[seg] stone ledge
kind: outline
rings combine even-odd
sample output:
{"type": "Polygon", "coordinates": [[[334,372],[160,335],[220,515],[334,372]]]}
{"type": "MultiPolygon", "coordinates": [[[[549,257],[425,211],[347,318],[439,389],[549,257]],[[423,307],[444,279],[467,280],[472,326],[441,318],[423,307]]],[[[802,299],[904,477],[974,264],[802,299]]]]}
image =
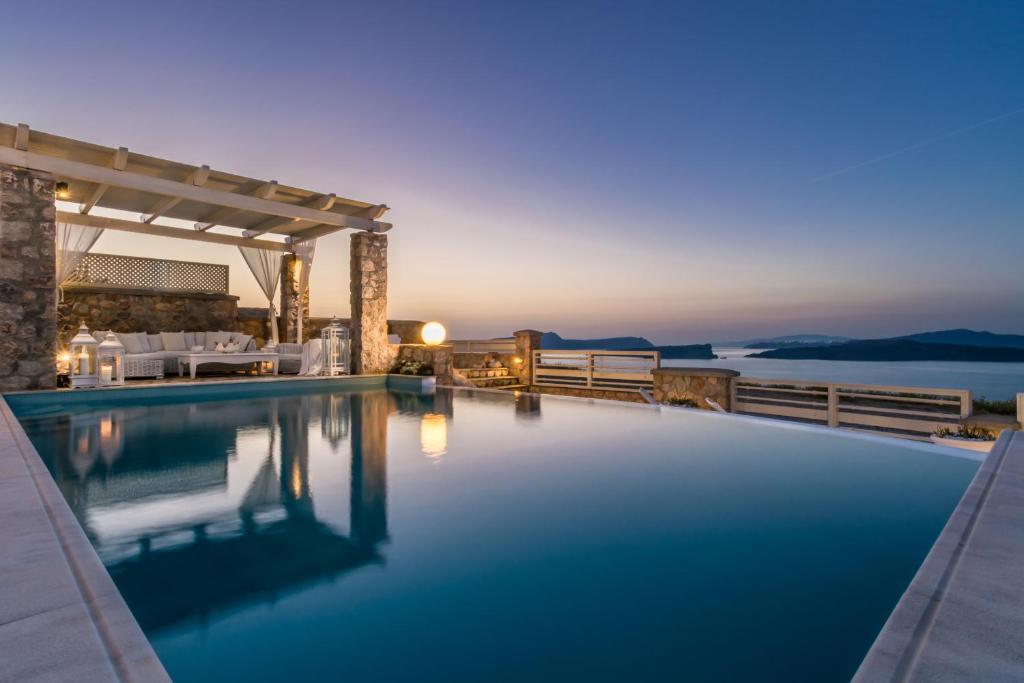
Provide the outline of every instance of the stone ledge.
{"type": "Polygon", "coordinates": [[[707,368],[697,367],[662,367],[651,370],[653,376],[693,376],[732,377],[738,377],[741,373],[737,371],[726,369],[707,368]]]}
{"type": "Polygon", "coordinates": [[[123,287],[119,286],[75,283],[67,283],[63,288],[66,293],[105,293],[138,296],[167,296],[211,300],[220,300],[239,301],[239,296],[225,293],[211,292],[202,292],[190,290],[123,287]]]}

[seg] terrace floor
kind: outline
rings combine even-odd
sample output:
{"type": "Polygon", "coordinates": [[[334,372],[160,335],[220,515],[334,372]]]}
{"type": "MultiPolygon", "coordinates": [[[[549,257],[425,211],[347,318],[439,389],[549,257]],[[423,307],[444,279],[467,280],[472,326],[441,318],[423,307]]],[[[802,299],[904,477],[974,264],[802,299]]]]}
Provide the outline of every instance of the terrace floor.
{"type": "Polygon", "coordinates": [[[1024,681],[1024,489],[1024,432],[1005,432],[1003,432],[859,669],[854,681],[1024,681]]]}

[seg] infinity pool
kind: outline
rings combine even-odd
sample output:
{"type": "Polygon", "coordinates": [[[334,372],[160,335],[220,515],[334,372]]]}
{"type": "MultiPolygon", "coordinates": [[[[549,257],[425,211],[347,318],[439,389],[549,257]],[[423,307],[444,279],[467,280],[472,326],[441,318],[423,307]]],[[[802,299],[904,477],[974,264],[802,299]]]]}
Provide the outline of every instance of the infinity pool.
{"type": "Polygon", "coordinates": [[[844,681],[850,678],[975,473],[979,463],[916,446],[722,416],[547,397],[440,389],[430,394],[305,382],[299,390],[241,398],[195,397],[179,388],[160,397],[115,390],[83,403],[9,401],[172,677],[178,681],[520,681],[531,680],[844,681]]]}

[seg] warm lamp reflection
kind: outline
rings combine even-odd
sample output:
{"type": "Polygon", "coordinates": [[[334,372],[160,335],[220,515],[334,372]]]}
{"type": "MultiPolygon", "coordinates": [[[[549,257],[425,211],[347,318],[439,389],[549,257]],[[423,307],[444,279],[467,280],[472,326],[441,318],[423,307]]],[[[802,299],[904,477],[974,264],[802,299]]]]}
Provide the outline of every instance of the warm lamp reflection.
{"type": "Polygon", "coordinates": [[[434,413],[427,413],[422,416],[420,424],[420,443],[423,454],[429,458],[436,459],[444,455],[447,450],[447,419],[445,415],[434,413]]]}

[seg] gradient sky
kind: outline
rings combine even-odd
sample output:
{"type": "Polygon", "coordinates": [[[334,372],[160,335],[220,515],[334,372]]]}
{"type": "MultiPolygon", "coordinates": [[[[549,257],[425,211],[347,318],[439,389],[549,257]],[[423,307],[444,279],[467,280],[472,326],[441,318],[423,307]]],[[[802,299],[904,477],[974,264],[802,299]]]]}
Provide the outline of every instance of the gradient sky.
{"type": "MultiPolygon", "coordinates": [[[[558,330],[563,336],[641,334],[661,344],[811,332],[867,337],[960,326],[1024,334],[1024,2],[644,2],[518,3],[442,2],[207,2],[8,3],[0,30],[0,120],[45,131],[391,206],[390,316],[444,321],[455,338],[504,335],[523,327],[558,330]]],[[[247,305],[261,305],[261,295],[234,248],[107,232],[96,251],[229,263],[232,291],[247,305]]],[[[348,313],[348,236],[322,239],[312,277],[313,314],[348,313]]]]}

